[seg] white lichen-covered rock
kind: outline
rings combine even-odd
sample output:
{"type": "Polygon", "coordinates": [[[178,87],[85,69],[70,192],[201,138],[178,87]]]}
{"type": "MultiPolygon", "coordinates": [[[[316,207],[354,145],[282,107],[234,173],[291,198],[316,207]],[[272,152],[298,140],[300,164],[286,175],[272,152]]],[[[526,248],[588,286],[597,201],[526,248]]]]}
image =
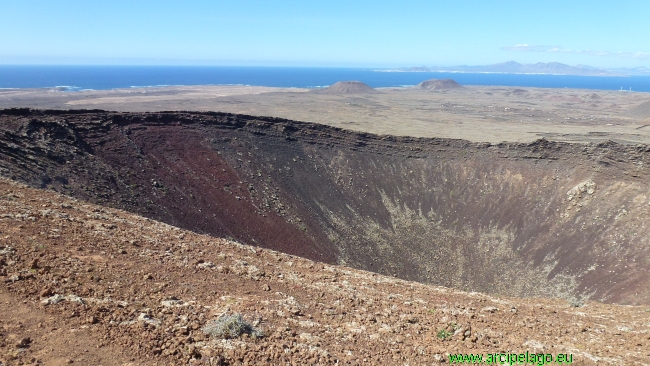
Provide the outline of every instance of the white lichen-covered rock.
{"type": "Polygon", "coordinates": [[[594,194],[596,188],[596,184],[591,180],[587,180],[578,184],[567,192],[569,202],[575,198],[579,198],[585,193],[589,195],[594,194]]]}

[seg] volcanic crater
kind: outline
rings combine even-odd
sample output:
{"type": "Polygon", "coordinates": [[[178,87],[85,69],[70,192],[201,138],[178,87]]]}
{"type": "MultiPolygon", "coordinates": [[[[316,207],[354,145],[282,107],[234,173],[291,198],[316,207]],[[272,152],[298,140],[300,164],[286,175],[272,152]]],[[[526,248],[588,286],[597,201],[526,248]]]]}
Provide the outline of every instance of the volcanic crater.
{"type": "Polygon", "coordinates": [[[530,143],[477,143],[454,139],[401,137],[354,132],[334,127],[275,118],[222,113],[178,112],[135,113],[94,110],[58,110],[0,109],[0,175],[39,188],[50,189],[83,200],[125,210],[178,227],[328,263],[336,263],[406,279],[464,290],[523,297],[546,297],[593,300],[624,304],[650,304],[650,270],[648,171],[650,148],[645,145],[624,145],[611,142],[577,144],[540,140],[530,143]]]}

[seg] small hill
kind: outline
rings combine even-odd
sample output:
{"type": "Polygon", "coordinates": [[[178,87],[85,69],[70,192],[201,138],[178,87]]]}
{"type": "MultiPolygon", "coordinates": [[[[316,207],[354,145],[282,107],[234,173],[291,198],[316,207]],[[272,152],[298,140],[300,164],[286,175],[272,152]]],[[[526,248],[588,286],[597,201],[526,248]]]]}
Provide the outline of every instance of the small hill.
{"type": "Polygon", "coordinates": [[[629,110],[627,114],[632,117],[640,119],[646,119],[650,118],[650,101],[647,101],[629,110]]]}
{"type": "Polygon", "coordinates": [[[416,85],[416,88],[420,89],[429,90],[446,90],[462,88],[462,86],[453,79],[431,79],[422,82],[416,85]]]}
{"type": "Polygon", "coordinates": [[[312,92],[323,94],[365,94],[378,93],[378,91],[372,88],[366,84],[362,82],[358,81],[342,81],[334,84],[326,88],[315,90],[312,92]]]}

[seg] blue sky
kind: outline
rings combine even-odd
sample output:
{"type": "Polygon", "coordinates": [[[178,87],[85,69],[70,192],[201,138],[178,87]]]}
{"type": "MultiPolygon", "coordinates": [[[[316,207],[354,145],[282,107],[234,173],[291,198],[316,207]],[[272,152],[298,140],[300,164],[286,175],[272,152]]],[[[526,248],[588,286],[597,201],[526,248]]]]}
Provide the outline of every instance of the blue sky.
{"type": "Polygon", "coordinates": [[[165,0],[0,0],[0,64],[161,64],[378,67],[488,64],[512,60],[524,63],[556,61],[571,64],[584,64],[602,67],[619,67],[650,66],[650,1],[549,0],[539,1],[461,1],[418,1],[314,0],[306,1],[242,0],[236,1],[202,0],[169,1],[165,0]]]}

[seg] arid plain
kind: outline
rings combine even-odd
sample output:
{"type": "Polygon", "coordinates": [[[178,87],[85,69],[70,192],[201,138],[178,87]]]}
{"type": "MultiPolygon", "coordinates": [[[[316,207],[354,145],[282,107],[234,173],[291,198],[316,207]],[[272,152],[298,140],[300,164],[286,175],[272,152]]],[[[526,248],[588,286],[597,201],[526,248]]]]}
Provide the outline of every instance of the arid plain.
{"type": "Polygon", "coordinates": [[[457,89],[432,91],[415,88],[379,88],[377,93],[313,93],[309,89],[244,86],[174,86],[93,91],[68,92],[57,89],[6,89],[0,91],[0,108],[17,107],[64,109],[96,109],[137,112],[154,111],[215,111],[262,116],[270,116],[317,123],[370,133],[403,136],[455,138],[479,142],[529,142],[540,138],[571,142],[594,142],[610,140],[623,143],[650,143],[650,94],[638,92],[508,87],[466,86],[457,89]]]}

